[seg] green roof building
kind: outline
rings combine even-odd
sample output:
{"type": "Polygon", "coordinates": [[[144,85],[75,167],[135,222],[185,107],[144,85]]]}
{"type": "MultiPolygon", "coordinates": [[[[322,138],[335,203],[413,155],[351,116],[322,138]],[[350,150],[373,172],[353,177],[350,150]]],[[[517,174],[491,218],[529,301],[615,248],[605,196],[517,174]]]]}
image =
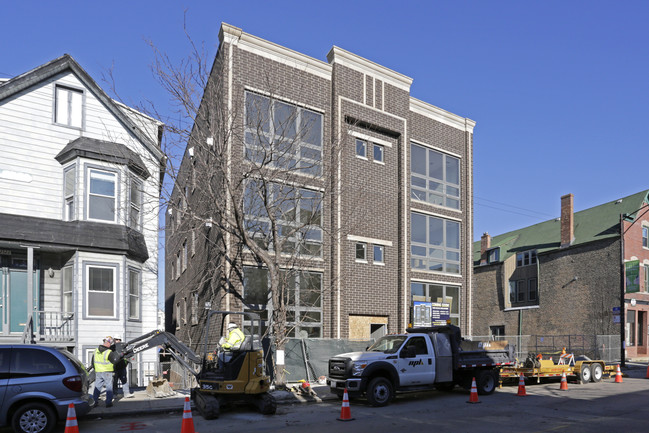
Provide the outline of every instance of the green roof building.
{"type": "Polygon", "coordinates": [[[577,345],[587,355],[612,360],[621,358],[621,343],[625,344],[627,358],[647,357],[649,298],[649,205],[649,189],[635,194],[574,213],[573,194],[561,197],[561,217],[492,237],[486,233],[473,245],[474,271],[474,290],[471,309],[474,336],[530,336],[519,339],[520,352],[562,349],[556,346],[577,345]],[[569,335],[569,342],[555,337],[569,335]]]}

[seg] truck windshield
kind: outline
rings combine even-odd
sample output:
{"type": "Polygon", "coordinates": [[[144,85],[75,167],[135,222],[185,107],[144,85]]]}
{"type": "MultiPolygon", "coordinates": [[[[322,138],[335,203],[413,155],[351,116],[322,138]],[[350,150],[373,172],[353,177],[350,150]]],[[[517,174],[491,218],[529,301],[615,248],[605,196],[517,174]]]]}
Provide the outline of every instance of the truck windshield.
{"type": "Polygon", "coordinates": [[[388,353],[396,353],[407,338],[406,336],[383,336],[376,341],[367,351],[374,351],[388,353]]]}

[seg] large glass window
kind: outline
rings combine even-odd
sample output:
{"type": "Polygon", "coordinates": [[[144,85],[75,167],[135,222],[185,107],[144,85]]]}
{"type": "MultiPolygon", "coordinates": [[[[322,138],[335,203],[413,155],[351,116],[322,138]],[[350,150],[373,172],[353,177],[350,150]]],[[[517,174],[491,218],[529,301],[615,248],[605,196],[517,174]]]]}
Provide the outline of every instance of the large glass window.
{"type": "Polygon", "coordinates": [[[64,174],[64,220],[70,221],[75,219],[75,207],[74,200],[76,185],[76,167],[73,165],[65,169],[64,174]]]}
{"type": "Polygon", "coordinates": [[[322,115],[313,111],[257,94],[246,91],[245,118],[245,155],[247,159],[259,165],[289,169],[316,176],[322,175],[322,115]]]}
{"type": "Polygon", "coordinates": [[[116,270],[113,266],[86,266],[87,295],[87,314],[90,316],[115,317],[115,296],[116,270]]]}
{"type": "Polygon", "coordinates": [[[244,199],[244,207],[246,227],[259,245],[268,250],[274,250],[270,228],[270,214],[278,224],[282,243],[282,253],[305,255],[320,257],[322,253],[323,232],[321,227],[322,221],[322,193],[286,185],[272,184],[266,188],[261,182],[251,180],[246,185],[244,199]]]}
{"type": "Polygon", "coordinates": [[[411,198],[459,210],[460,204],[460,166],[458,158],[415,144],[411,142],[411,198]]]}
{"type": "Polygon", "coordinates": [[[89,171],[88,200],[88,219],[116,222],[116,174],[114,173],[92,169],[89,171]]]}
{"type": "Polygon", "coordinates": [[[642,227],[642,246],[646,248],[649,248],[649,228],[647,227],[642,227]]]}
{"type": "Polygon", "coordinates": [[[55,122],[67,126],[78,128],[82,128],[83,124],[83,92],[79,90],[69,88],[60,86],[56,86],[55,105],[55,122]]]}
{"type": "Polygon", "coordinates": [[[411,306],[410,304],[411,315],[410,322],[413,323],[414,319],[414,302],[422,302],[445,303],[449,304],[450,318],[452,324],[459,326],[459,322],[460,312],[459,308],[460,302],[460,287],[458,286],[435,284],[420,282],[411,282],[411,306]]]}
{"type": "Polygon", "coordinates": [[[436,217],[412,212],[411,217],[411,269],[459,274],[460,270],[460,223],[436,217]]]}
{"type": "Polygon", "coordinates": [[[129,287],[128,310],[128,318],[132,320],[136,320],[140,319],[141,279],[141,273],[134,269],[129,269],[129,287]]]}
{"type": "MultiPolygon", "coordinates": [[[[283,286],[284,300],[287,307],[287,336],[302,338],[317,338],[322,337],[322,274],[317,272],[297,271],[282,271],[280,279],[283,286]]],[[[268,270],[262,268],[244,267],[244,301],[248,307],[245,311],[251,311],[260,314],[263,322],[262,333],[269,327],[273,309],[269,287],[268,270]]]]}

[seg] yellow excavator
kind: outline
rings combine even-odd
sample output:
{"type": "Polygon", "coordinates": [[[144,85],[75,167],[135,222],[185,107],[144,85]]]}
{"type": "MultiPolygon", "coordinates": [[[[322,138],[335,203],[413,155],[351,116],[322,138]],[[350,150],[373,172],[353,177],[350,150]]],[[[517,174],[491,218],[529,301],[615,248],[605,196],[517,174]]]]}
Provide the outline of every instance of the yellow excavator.
{"type": "Polygon", "coordinates": [[[199,412],[205,419],[217,419],[222,407],[240,403],[252,404],[263,414],[274,414],[276,410],[276,402],[269,390],[271,381],[265,371],[264,354],[260,338],[261,322],[259,315],[247,312],[219,311],[210,310],[207,316],[205,338],[202,356],[196,353],[170,333],[156,330],[125,343],[116,343],[116,351],[123,357],[130,357],[142,351],[157,347],[163,347],[187,370],[196,377],[197,387],[191,389],[191,398],[199,412]],[[227,317],[240,316],[251,326],[246,326],[245,338],[238,349],[230,351],[227,356],[222,356],[223,351],[212,340],[219,335],[211,329],[223,330],[227,317]],[[220,327],[214,325],[215,316],[221,316],[220,327]]]}

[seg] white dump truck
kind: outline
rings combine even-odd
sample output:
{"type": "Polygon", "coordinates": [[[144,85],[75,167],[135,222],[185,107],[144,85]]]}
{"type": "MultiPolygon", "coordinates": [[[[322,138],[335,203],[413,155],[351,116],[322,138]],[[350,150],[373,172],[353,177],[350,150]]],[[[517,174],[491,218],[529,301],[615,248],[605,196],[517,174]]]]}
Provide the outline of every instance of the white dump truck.
{"type": "Polygon", "coordinates": [[[329,374],[327,383],[332,392],[342,397],[346,388],[350,397],[364,395],[372,406],[385,406],[394,398],[397,392],[418,391],[434,388],[449,391],[456,385],[471,388],[472,378],[476,379],[477,390],[480,395],[492,394],[499,382],[499,372],[502,367],[515,365],[514,347],[503,341],[477,342],[462,340],[459,327],[451,325],[420,328],[411,328],[404,334],[387,335],[380,338],[364,352],[354,352],[337,355],[329,359],[329,374]]]}

